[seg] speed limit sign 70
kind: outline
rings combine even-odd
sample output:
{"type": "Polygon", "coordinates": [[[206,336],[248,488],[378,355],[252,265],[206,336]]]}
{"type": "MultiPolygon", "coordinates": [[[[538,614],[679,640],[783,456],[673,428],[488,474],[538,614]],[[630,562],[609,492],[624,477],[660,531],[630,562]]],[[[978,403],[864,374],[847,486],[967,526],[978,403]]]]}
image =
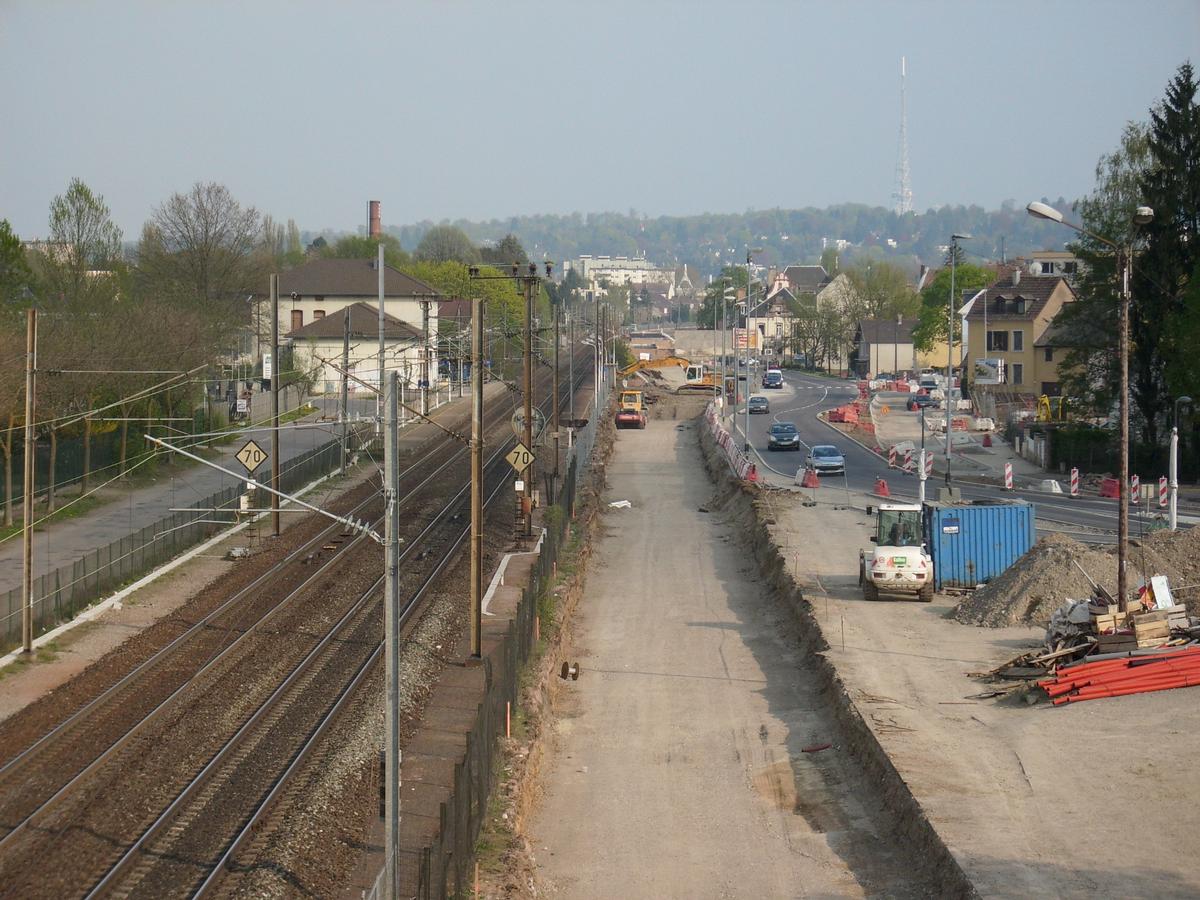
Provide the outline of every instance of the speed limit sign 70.
{"type": "Polygon", "coordinates": [[[524,471],[534,460],[534,454],[523,443],[518,442],[514,449],[507,454],[505,458],[506,460],[518,474],[524,471]]]}

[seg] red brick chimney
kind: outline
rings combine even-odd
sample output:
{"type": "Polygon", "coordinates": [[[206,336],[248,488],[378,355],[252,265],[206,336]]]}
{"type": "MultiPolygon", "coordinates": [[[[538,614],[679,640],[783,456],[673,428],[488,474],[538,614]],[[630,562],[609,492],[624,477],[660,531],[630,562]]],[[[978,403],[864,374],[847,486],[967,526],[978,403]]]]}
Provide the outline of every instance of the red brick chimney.
{"type": "Polygon", "coordinates": [[[380,201],[374,200],[369,201],[369,237],[377,238],[381,236],[381,228],[380,201]]]}

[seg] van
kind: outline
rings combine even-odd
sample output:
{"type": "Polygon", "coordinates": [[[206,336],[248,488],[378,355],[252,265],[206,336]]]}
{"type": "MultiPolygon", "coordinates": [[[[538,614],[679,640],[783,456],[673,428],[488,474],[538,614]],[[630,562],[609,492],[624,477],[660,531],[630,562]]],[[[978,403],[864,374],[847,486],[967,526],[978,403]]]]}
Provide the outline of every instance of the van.
{"type": "Polygon", "coordinates": [[[764,374],[761,381],[762,387],[771,389],[783,387],[783,379],[782,372],[778,369],[768,369],[764,374]]]}

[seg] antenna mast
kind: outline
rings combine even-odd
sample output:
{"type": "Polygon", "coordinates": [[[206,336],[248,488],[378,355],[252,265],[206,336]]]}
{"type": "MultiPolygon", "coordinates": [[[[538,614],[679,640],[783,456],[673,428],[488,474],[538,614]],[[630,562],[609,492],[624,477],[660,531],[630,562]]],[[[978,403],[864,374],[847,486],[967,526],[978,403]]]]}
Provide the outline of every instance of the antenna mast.
{"type": "Polygon", "coordinates": [[[895,202],[894,209],[898,215],[903,215],[912,211],[912,195],[908,154],[906,104],[905,91],[906,69],[906,58],[902,56],[901,61],[901,73],[900,92],[901,110],[898,158],[896,174],[897,178],[897,187],[893,197],[895,202]]]}

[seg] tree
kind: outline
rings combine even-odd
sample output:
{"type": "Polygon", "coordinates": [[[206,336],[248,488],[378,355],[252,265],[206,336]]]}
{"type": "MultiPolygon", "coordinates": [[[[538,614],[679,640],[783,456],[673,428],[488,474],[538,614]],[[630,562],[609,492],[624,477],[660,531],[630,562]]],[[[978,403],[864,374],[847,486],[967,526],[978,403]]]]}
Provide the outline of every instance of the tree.
{"type": "MultiPolygon", "coordinates": [[[[1117,349],[1118,295],[1117,258],[1109,246],[1084,234],[1069,246],[1082,263],[1075,284],[1080,300],[1064,307],[1056,321],[1063,343],[1068,348],[1060,368],[1063,393],[1071,398],[1075,411],[1085,416],[1106,418],[1116,402],[1116,387],[1119,382],[1117,349]]],[[[1143,123],[1127,123],[1117,150],[1100,157],[1095,170],[1096,188],[1076,206],[1084,230],[1111,239],[1122,239],[1127,233],[1137,206],[1142,205],[1140,180],[1151,163],[1148,128],[1143,123]]],[[[1061,226],[1045,225],[1057,231],[1061,226]]]]}
{"type": "MultiPolygon", "coordinates": [[[[743,296],[748,282],[746,269],[739,266],[731,265],[723,268],[719,276],[706,288],[703,300],[697,316],[697,323],[701,329],[715,329],[720,327],[722,298],[726,289],[730,289],[736,292],[740,289],[743,296]]],[[[726,324],[728,325],[734,312],[733,300],[726,303],[726,324]]]]}
{"type": "Polygon", "coordinates": [[[1183,63],[1168,86],[1164,100],[1151,111],[1149,146],[1152,165],[1140,175],[1143,202],[1154,210],[1154,220],[1142,228],[1146,247],[1135,259],[1133,288],[1135,300],[1131,308],[1130,394],[1138,409],[1144,441],[1157,446],[1159,427],[1171,405],[1171,395],[1200,381],[1200,369],[1193,345],[1179,340],[1195,337],[1180,326],[1193,320],[1185,303],[1190,279],[1200,266],[1200,105],[1196,104],[1198,87],[1191,64],[1183,63]],[[1168,380],[1168,361],[1174,362],[1172,379],[1168,380]]]}
{"type": "Polygon", "coordinates": [[[903,268],[879,258],[868,262],[854,263],[846,273],[861,300],[865,317],[894,319],[897,314],[908,316],[916,315],[921,306],[921,299],[909,282],[903,268]]]}
{"type": "Polygon", "coordinates": [[[436,262],[456,261],[465,264],[474,264],[480,262],[480,252],[462,229],[448,225],[439,225],[430,229],[421,240],[415,255],[417,260],[436,262]]]}
{"type": "MultiPolygon", "coordinates": [[[[921,292],[921,306],[918,314],[920,321],[913,333],[914,345],[919,352],[930,352],[936,344],[947,341],[947,321],[948,305],[951,301],[950,294],[951,269],[943,268],[921,292]]],[[[995,274],[992,270],[968,263],[956,265],[954,273],[955,293],[953,307],[956,318],[962,303],[963,292],[969,292],[968,297],[995,281],[995,274]]],[[[956,339],[960,338],[959,325],[956,321],[955,330],[956,339]]]]}
{"type": "Polygon", "coordinates": [[[20,239],[12,230],[9,221],[0,219],[0,305],[5,307],[26,305],[33,290],[34,279],[20,239]]]}
{"type": "Polygon", "coordinates": [[[219,315],[230,316],[234,325],[244,317],[242,311],[233,309],[232,304],[261,289],[265,276],[261,259],[253,254],[260,243],[262,218],[254,207],[242,207],[225,186],[214,183],[196,183],[187,194],[176,193],[156,209],[144,228],[138,252],[139,270],[157,295],[173,297],[219,315]]]}
{"type": "Polygon", "coordinates": [[[384,244],[384,264],[400,270],[411,262],[411,258],[394,236],[385,234],[378,237],[357,235],[340,238],[335,244],[323,247],[320,252],[321,256],[327,258],[360,259],[376,259],[379,244],[384,244]]]}
{"type": "Polygon", "coordinates": [[[49,222],[49,242],[39,261],[51,299],[74,305],[85,305],[97,295],[112,292],[105,273],[110,272],[120,257],[121,231],[111,220],[109,209],[101,195],[94,194],[80,179],[74,178],[63,195],[56,196],[51,202],[49,222]]]}
{"type": "Polygon", "coordinates": [[[503,269],[515,263],[521,265],[528,264],[528,257],[519,239],[510,232],[493,247],[483,246],[479,248],[480,257],[482,262],[503,269]]]}

